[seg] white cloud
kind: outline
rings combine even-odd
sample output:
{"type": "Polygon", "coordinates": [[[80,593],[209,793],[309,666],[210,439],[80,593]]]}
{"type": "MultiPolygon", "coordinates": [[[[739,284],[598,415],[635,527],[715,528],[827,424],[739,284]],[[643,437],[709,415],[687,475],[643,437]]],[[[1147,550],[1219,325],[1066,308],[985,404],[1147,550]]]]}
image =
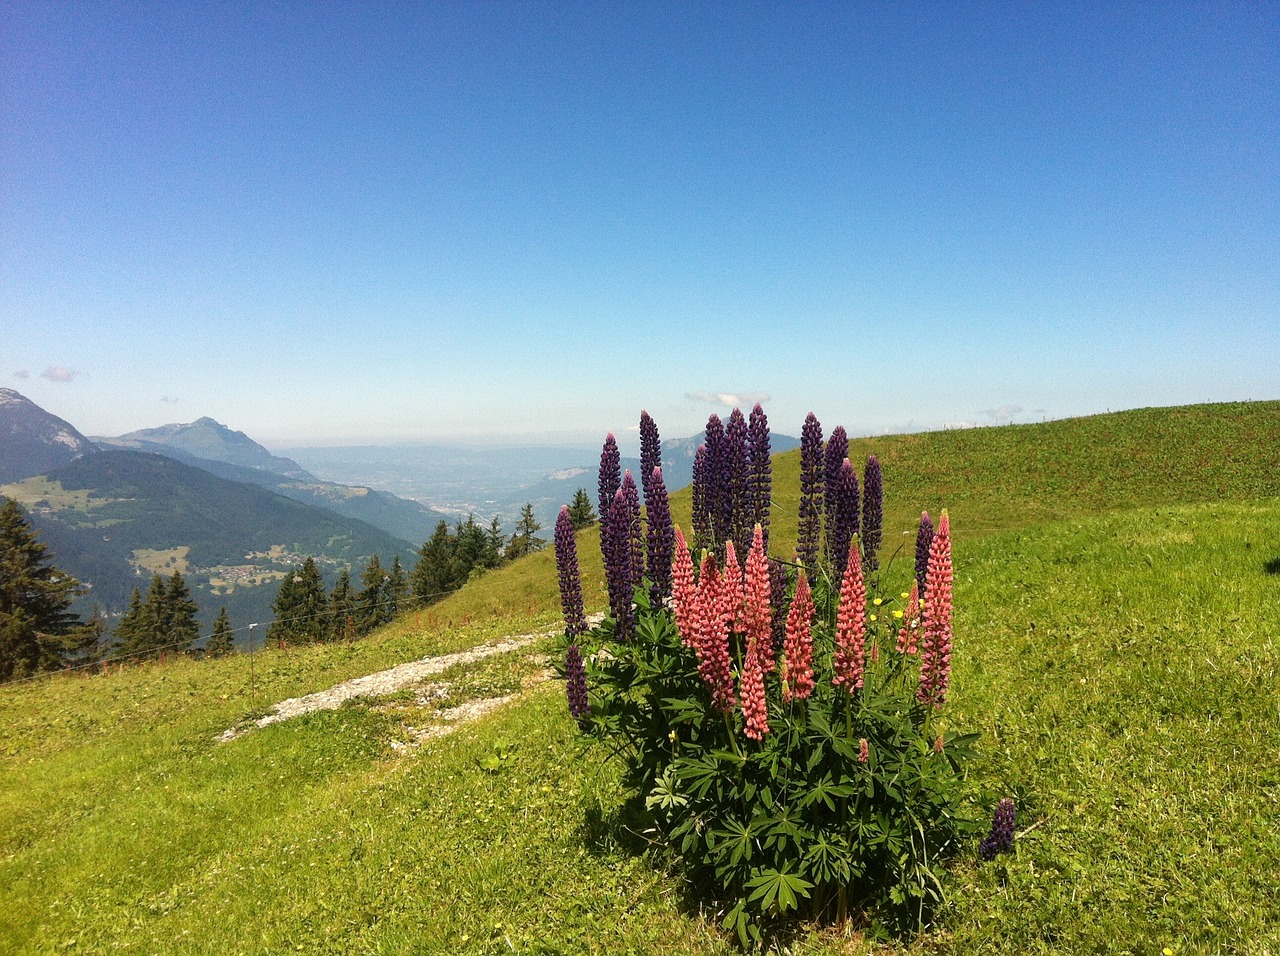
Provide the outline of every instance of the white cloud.
{"type": "Polygon", "coordinates": [[[1009,421],[1016,415],[1024,411],[1021,406],[1010,404],[1005,404],[996,408],[984,410],[983,413],[996,422],[1005,422],[1009,421]]]}
{"type": "Polygon", "coordinates": [[[79,373],[76,371],[60,366],[46,368],[41,374],[41,377],[54,382],[69,382],[75,379],[79,373]]]}
{"type": "Polygon", "coordinates": [[[685,394],[687,399],[712,404],[722,405],[728,408],[749,408],[758,403],[763,403],[769,401],[771,397],[769,393],[761,391],[745,393],[730,393],[712,392],[703,390],[685,394]]]}
{"type": "Polygon", "coordinates": [[[19,370],[14,372],[14,377],[18,379],[28,379],[30,376],[30,371],[23,369],[25,370],[19,370]]]}
{"type": "Polygon", "coordinates": [[[168,396],[162,396],[159,401],[164,404],[178,404],[178,398],[172,398],[168,396]]]}

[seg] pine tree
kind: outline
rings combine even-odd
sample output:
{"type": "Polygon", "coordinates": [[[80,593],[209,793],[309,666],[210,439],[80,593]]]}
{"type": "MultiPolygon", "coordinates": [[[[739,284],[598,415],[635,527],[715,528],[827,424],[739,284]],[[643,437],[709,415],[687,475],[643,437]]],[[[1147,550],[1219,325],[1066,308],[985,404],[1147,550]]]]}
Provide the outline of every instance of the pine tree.
{"type": "Polygon", "coordinates": [[[580,487],[576,492],[569,506],[569,516],[571,524],[574,530],[581,530],[595,524],[598,519],[586,489],[580,487]]]}
{"type": "Polygon", "coordinates": [[[389,618],[393,618],[402,610],[406,608],[411,594],[408,580],[398,555],[393,558],[392,567],[388,575],[386,589],[389,602],[388,614],[389,618]]]}
{"type": "Polygon", "coordinates": [[[291,568],[281,581],[272,608],[273,619],[267,631],[266,640],[281,645],[293,643],[293,626],[298,616],[298,595],[296,583],[297,572],[291,568]]]}
{"type": "Polygon", "coordinates": [[[328,599],[324,583],[316,563],[311,557],[307,557],[295,578],[295,593],[294,618],[290,629],[291,639],[298,643],[315,643],[326,639],[328,628],[328,599]]]}
{"type": "Polygon", "coordinates": [[[128,607],[117,623],[113,633],[115,651],[113,656],[127,656],[126,648],[138,647],[143,640],[144,628],[144,605],[140,588],[134,587],[128,607]]]}
{"type": "Polygon", "coordinates": [[[506,551],[505,557],[509,560],[514,560],[545,548],[546,542],[536,537],[536,533],[541,527],[540,523],[536,520],[531,503],[526,503],[522,509],[521,515],[506,551]]]}
{"type": "Polygon", "coordinates": [[[0,681],[20,677],[42,670],[55,669],[72,662],[84,649],[97,642],[99,627],[93,622],[86,624],[69,611],[70,604],[84,590],[77,580],[52,566],[50,554],[13,499],[6,499],[0,510],[0,681]]]}
{"type": "Polygon", "coordinates": [[[163,630],[161,634],[161,645],[166,652],[188,652],[199,635],[199,626],[196,618],[198,607],[180,573],[174,570],[165,590],[163,609],[163,630]]]}
{"type": "Polygon", "coordinates": [[[485,566],[490,569],[499,567],[502,562],[502,553],[504,541],[500,516],[493,515],[486,531],[485,554],[485,566]]]}
{"type": "Polygon", "coordinates": [[[450,585],[451,589],[459,588],[468,581],[477,570],[482,571],[487,568],[487,556],[489,552],[488,534],[476,523],[473,516],[469,515],[465,524],[459,523],[454,539],[453,557],[451,562],[450,585]]]}
{"type": "Polygon", "coordinates": [[[361,577],[362,588],[357,599],[357,625],[359,634],[364,634],[388,622],[392,619],[389,614],[388,575],[382,566],[378,555],[372,555],[361,577]]]}
{"type": "Polygon", "coordinates": [[[162,636],[165,620],[166,588],[163,577],[155,573],[144,599],[139,594],[137,603],[131,600],[130,608],[117,624],[113,657],[150,658],[157,657],[163,640],[162,636]]]}
{"type": "Polygon", "coordinates": [[[413,595],[422,606],[441,599],[450,590],[453,544],[447,523],[442,519],[437,525],[431,538],[426,541],[419,550],[417,560],[411,573],[410,580],[413,595]]]}
{"type": "Polygon", "coordinates": [[[279,644],[307,644],[325,640],[329,635],[330,619],[327,594],[318,567],[312,558],[308,556],[300,568],[290,571],[282,581],[272,608],[274,619],[266,638],[279,644]]]}
{"type": "Polygon", "coordinates": [[[234,650],[234,636],[229,617],[225,606],[222,606],[218,615],[214,622],[211,634],[204,646],[206,657],[216,658],[229,654],[234,650]]]}
{"type": "Polygon", "coordinates": [[[356,636],[355,617],[355,603],[356,597],[348,568],[344,568],[340,574],[329,597],[328,606],[328,624],[327,631],[329,640],[349,641],[356,636]]]}

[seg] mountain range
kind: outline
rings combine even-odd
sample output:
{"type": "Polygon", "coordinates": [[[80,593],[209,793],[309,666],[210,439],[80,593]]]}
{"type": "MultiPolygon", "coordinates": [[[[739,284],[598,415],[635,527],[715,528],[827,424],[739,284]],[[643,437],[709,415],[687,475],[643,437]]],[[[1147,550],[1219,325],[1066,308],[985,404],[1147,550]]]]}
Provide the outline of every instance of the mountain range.
{"type": "MultiPolygon", "coordinates": [[[[152,573],[182,572],[208,621],[223,604],[237,623],[268,620],[278,580],[307,556],[314,557],[330,583],[344,566],[357,576],[371,555],[411,565],[416,547],[430,537],[440,520],[458,521],[471,513],[484,524],[496,514],[510,530],[525,503],[530,504],[547,540],[560,507],[584,487],[595,502],[599,453],[585,448],[389,446],[293,449],[285,458],[211,418],[139,430],[115,437],[88,437],[12,389],[0,389],[0,493],[21,503],[61,567],[91,587],[79,610],[95,605],[114,615],[125,608],[134,587],[145,587],[152,573]]],[[[663,441],[663,465],[669,491],[691,483],[693,458],[702,436],[663,441]]],[[[797,439],[774,435],[775,453],[798,447],[797,439]]],[[[640,461],[623,458],[622,467],[638,474],[640,461]]]]}
{"type": "Polygon", "coordinates": [[[95,605],[111,615],[124,609],[135,586],[145,588],[152,574],[180,571],[189,582],[206,621],[224,604],[237,623],[268,619],[278,580],[310,555],[331,581],[346,566],[357,576],[372,554],[389,564],[395,557],[410,565],[415,549],[444,517],[420,504],[366,488],[324,482],[211,419],[94,441],[13,390],[0,388],[0,495],[15,499],[24,508],[60,567],[90,587],[79,608],[83,612],[95,605]],[[229,462],[195,455],[192,449],[233,459],[229,462]]]}

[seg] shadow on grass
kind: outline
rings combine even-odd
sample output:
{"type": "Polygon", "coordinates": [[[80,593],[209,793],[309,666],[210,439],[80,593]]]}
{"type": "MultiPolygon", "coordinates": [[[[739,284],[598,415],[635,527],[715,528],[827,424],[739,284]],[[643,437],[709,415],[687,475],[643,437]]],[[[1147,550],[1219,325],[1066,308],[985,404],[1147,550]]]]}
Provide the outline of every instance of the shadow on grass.
{"type": "Polygon", "coordinates": [[[1271,575],[1280,575],[1280,557],[1276,557],[1264,562],[1263,567],[1264,573],[1271,575]]]}
{"type": "MultiPolygon", "coordinates": [[[[733,905],[733,901],[719,897],[714,893],[715,883],[711,873],[687,870],[673,851],[655,837],[652,815],[645,808],[643,799],[637,794],[609,813],[605,813],[597,806],[589,809],[579,829],[579,837],[592,856],[603,857],[618,853],[645,858],[652,867],[668,874],[676,883],[676,903],[683,914],[693,918],[702,917],[719,927],[725,938],[736,943],[738,937],[719,925],[725,914],[733,905]]],[[[760,927],[769,946],[785,951],[816,925],[802,917],[763,921],[760,927]]]]}

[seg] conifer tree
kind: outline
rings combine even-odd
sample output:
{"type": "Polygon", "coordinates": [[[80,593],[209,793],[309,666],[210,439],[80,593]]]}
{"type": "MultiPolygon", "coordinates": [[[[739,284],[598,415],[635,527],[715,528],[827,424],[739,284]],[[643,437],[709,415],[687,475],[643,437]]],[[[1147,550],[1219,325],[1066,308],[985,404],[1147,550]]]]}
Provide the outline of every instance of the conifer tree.
{"type": "Polygon", "coordinates": [[[453,546],[447,522],[442,519],[437,525],[431,538],[426,541],[419,550],[417,560],[411,573],[410,582],[413,595],[422,606],[440,599],[450,590],[453,546]]]}
{"type": "Polygon", "coordinates": [[[281,644],[302,644],[320,642],[328,636],[329,616],[328,599],[320,573],[313,559],[308,556],[301,567],[290,571],[282,581],[272,608],[274,618],[266,638],[281,644]]]}
{"type": "Polygon", "coordinates": [[[272,608],[273,619],[267,631],[266,641],[284,645],[292,642],[292,626],[298,615],[298,593],[296,583],[297,572],[292,568],[281,581],[272,608]]]}
{"type": "Polygon", "coordinates": [[[216,658],[230,654],[234,649],[234,636],[229,617],[225,606],[222,606],[218,615],[214,622],[211,634],[206,643],[204,649],[207,657],[216,658]]]}
{"type": "Polygon", "coordinates": [[[164,610],[166,594],[164,579],[158,574],[154,574],[144,599],[135,587],[136,602],[132,600],[129,608],[116,627],[113,656],[151,658],[158,656],[164,622],[164,610]]]}
{"type": "Polygon", "coordinates": [[[348,569],[344,568],[341,573],[330,594],[328,604],[328,640],[349,641],[355,637],[355,593],[348,569]]]}
{"type": "Polygon", "coordinates": [[[569,506],[569,519],[574,530],[581,530],[596,523],[597,516],[591,502],[589,494],[585,488],[578,488],[569,506]]]}
{"type": "Polygon", "coordinates": [[[521,515],[506,551],[505,557],[509,560],[514,560],[540,550],[546,546],[546,541],[536,537],[536,533],[541,527],[540,523],[536,520],[531,503],[526,503],[522,509],[521,515]]]}
{"type": "Polygon", "coordinates": [[[383,569],[379,556],[375,554],[370,559],[361,577],[362,587],[357,599],[357,625],[359,633],[366,633],[390,621],[389,609],[388,578],[387,572],[383,569]]]}
{"type": "Polygon", "coordinates": [[[126,656],[124,648],[139,646],[143,638],[145,624],[144,619],[144,605],[140,588],[134,587],[128,607],[117,623],[113,633],[116,656],[126,656]]]}
{"type": "Polygon", "coordinates": [[[163,608],[163,627],[161,645],[166,651],[181,652],[188,652],[199,635],[199,626],[196,618],[198,607],[180,573],[175,570],[171,576],[165,589],[163,608]]]}
{"type": "Polygon", "coordinates": [[[8,498],[0,509],[0,681],[66,665],[98,639],[99,629],[95,622],[84,623],[68,609],[83,588],[76,579],[52,566],[50,552],[40,541],[14,500],[8,498]]]}
{"type": "Polygon", "coordinates": [[[407,576],[397,554],[393,559],[393,563],[387,579],[387,597],[390,603],[388,610],[388,618],[393,618],[406,607],[411,594],[407,576]]]}
{"type": "Polygon", "coordinates": [[[327,637],[328,623],[328,596],[318,567],[312,557],[307,557],[295,577],[294,612],[293,626],[290,631],[293,640],[299,643],[314,643],[322,641],[327,637]]]}
{"type": "Polygon", "coordinates": [[[180,573],[175,570],[167,582],[160,574],[154,574],[144,601],[136,588],[128,609],[116,625],[113,657],[155,658],[164,653],[183,653],[189,650],[200,633],[196,617],[198,607],[180,573]]]}
{"type": "Polygon", "coordinates": [[[502,554],[504,539],[500,516],[493,515],[486,532],[485,563],[486,568],[498,568],[502,562],[502,554]]]}

